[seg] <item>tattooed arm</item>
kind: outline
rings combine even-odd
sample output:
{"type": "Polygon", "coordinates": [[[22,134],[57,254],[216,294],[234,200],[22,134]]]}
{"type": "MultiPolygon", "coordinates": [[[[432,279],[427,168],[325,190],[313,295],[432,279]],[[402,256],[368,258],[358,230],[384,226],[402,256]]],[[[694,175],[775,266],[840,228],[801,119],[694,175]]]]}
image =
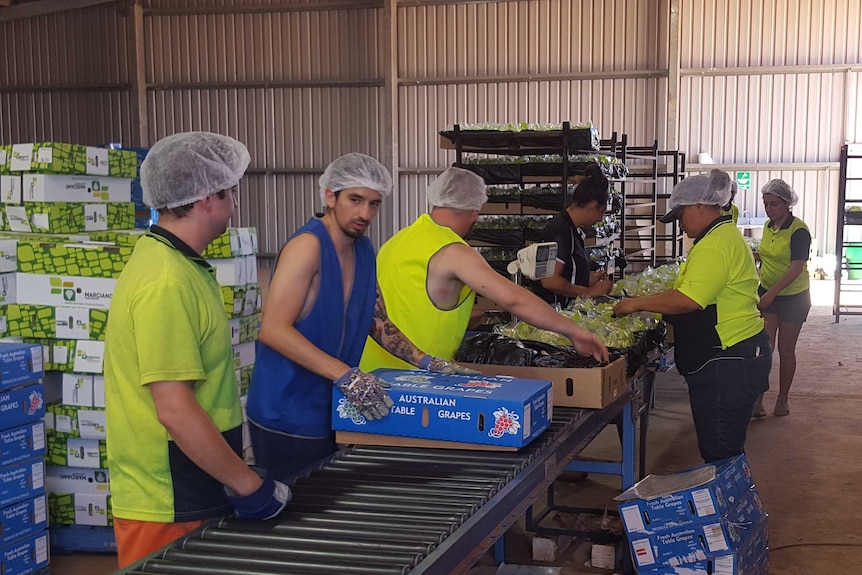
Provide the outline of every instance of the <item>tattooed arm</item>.
{"type": "Polygon", "coordinates": [[[426,354],[415,346],[398,328],[388,317],[382,294],[378,284],[377,295],[370,335],[380,346],[396,357],[414,366],[418,367],[421,360],[426,354]]]}

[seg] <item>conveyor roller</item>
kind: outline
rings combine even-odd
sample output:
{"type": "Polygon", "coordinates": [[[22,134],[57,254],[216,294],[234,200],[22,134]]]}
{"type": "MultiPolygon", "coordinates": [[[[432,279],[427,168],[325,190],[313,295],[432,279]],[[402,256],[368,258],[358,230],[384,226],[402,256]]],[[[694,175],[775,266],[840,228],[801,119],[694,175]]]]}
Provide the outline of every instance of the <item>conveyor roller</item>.
{"type": "Polygon", "coordinates": [[[495,452],[387,447],[354,446],[341,450],[291,483],[295,495],[286,512],[273,521],[247,521],[229,518],[213,522],[123,571],[128,575],[314,575],[319,574],[360,575],[452,574],[466,571],[551,483],[565,467],[628,403],[628,396],[601,410],[555,408],[552,425],[540,438],[518,452],[495,452]]]}

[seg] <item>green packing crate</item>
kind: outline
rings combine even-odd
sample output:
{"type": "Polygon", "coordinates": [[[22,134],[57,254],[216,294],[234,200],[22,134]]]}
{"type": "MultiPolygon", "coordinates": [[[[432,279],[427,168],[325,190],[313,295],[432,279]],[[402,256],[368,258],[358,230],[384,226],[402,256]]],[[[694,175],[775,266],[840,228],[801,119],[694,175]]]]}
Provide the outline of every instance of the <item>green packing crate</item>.
{"type": "Polygon", "coordinates": [[[20,206],[6,205],[5,211],[9,229],[16,231],[55,234],[69,234],[100,230],[117,230],[134,228],[135,219],[135,203],[128,202],[100,203],[46,202],[26,202],[20,206]]]}
{"type": "Polygon", "coordinates": [[[139,239],[146,234],[146,230],[140,229],[132,230],[110,230],[87,232],[86,234],[91,242],[108,242],[119,246],[130,247],[134,247],[139,239]]]}
{"type": "Polygon", "coordinates": [[[74,308],[60,308],[52,306],[29,304],[13,304],[6,307],[5,313],[7,334],[13,336],[31,338],[59,338],[76,337],[89,340],[104,340],[108,310],[100,309],[74,308]]]}
{"type": "Polygon", "coordinates": [[[133,151],[105,149],[74,144],[50,142],[15,144],[11,146],[11,159],[8,168],[10,172],[33,172],[76,175],[96,175],[132,178],[137,178],[137,154],[133,151]]]}
{"type": "Polygon", "coordinates": [[[244,396],[248,394],[253,369],[254,365],[237,368],[236,373],[237,380],[240,392],[240,396],[244,396]]]}
{"type": "Polygon", "coordinates": [[[51,142],[42,142],[38,143],[12,144],[12,156],[9,169],[14,172],[35,172],[65,174],[86,174],[87,160],[85,147],[81,145],[51,142]]]}
{"type": "Polygon", "coordinates": [[[9,174],[10,172],[9,166],[11,159],[11,145],[5,144],[0,144],[0,174],[9,174]]]}
{"type": "Polygon", "coordinates": [[[223,303],[225,307],[225,311],[229,318],[236,318],[246,316],[250,316],[260,312],[260,304],[259,291],[256,284],[242,286],[222,286],[223,303]]]}
{"type": "Polygon", "coordinates": [[[257,252],[257,237],[256,228],[228,228],[222,235],[217,238],[206,247],[202,256],[205,259],[225,259],[249,255],[255,255],[257,252]]]}
{"type": "Polygon", "coordinates": [[[23,273],[86,277],[93,277],[117,279],[134,251],[132,247],[63,244],[44,244],[19,241],[17,251],[17,271],[23,273]]]}
{"type": "MultiPolygon", "coordinates": [[[[46,406],[46,413],[53,417],[54,421],[53,426],[50,425],[46,426],[46,436],[52,436],[53,435],[66,438],[81,438],[81,426],[85,428],[85,437],[87,434],[87,428],[88,418],[95,412],[104,412],[106,408],[88,407],[71,405],[59,403],[51,403],[46,406]],[[83,412],[80,416],[79,417],[79,412],[83,412]]],[[[102,423],[97,421],[97,425],[101,428],[102,423]]]]}
{"type": "Polygon", "coordinates": [[[51,434],[47,436],[46,448],[47,446],[46,465],[76,467],[99,468],[107,468],[107,453],[105,440],[88,440],[76,439],[57,434],[51,434]]]}
{"type": "Polygon", "coordinates": [[[107,174],[108,176],[134,178],[138,178],[138,160],[137,155],[134,151],[118,150],[108,150],[109,169],[107,174]]]}
{"type": "Polygon", "coordinates": [[[76,525],[113,526],[113,521],[111,495],[105,494],[57,493],[48,492],[48,513],[49,523],[53,525],[76,525]]]}

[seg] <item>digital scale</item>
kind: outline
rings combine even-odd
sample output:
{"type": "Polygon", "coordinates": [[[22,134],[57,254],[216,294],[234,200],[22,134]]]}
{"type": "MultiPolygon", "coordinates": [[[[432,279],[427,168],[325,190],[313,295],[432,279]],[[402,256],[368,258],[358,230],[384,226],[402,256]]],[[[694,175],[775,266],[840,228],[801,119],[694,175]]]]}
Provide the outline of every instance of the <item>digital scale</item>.
{"type": "Polygon", "coordinates": [[[506,270],[516,279],[519,273],[524,276],[532,280],[539,280],[552,276],[554,271],[558,247],[556,242],[544,242],[533,244],[521,249],[517,253],[518,259],[509,263],[506,270]]]}

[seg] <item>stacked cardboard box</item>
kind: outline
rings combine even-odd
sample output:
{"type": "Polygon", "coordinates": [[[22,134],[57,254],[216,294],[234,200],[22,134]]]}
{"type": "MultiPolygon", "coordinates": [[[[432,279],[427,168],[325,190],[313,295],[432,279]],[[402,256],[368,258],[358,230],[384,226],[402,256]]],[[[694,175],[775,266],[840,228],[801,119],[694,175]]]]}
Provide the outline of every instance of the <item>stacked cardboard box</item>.
{"type": "Polygon", "coordinates": [[[256,228],[230,228],[206,248],[202,256],[216,269],[216,278],[221,286],[225,312],[230,320],[234,364],[243,410],[243,447],[245,460],[250,463],[254,462],[251,446],[245,409],[245,403],[255,358],[256,341],[259,333],[259,316],[261,309],[261,294],[258,286],[257,265],[258,242],[256,228]]]}
{"type": "Polygon", "coordinates": [[[372,373],[389,385],[388,392],[394,403],[389,415],[381,419],[369,421],[347,400],[338,388],[333,389],[332,424],[338,443],[348,443],[487,450],[517,450],[534,440],[550,425],[553,409],[553,394],[551,381],[502,377],[447,375],[424,371],[378,369],[372,373]]]}
{"type": "Polygon", "coordinates": [[[135,205],[132,201],[132,183],[137,174],[137,157],[134,152],[96,148],[62,143],[15,144],[8,148],[5,170],[9,173],[0,177],[0,199],[3,214],[0,230],[21,232],[66,233],[133,228],[135,224],[135,205]]]}
{"type": "Polygon", "coordinates": [[[49,563],[48,516],[45,489],[44,457],[46,448],[43,418],[45,411],[41,346],[30,344],[0,342],[0,571],[6,575],[32,573],[44,568],[49,563]]]}
{"type": "Polygon", "coordinates": [[[656,575],[706,575],[710,574],[733,575],[761,575],[768,571],[768,519],[756,490],[749,466],[744,454],[727,460],[669,476],[649,476],[618,497],[620,508],[634,563],[641,574],[656,575]]]}

